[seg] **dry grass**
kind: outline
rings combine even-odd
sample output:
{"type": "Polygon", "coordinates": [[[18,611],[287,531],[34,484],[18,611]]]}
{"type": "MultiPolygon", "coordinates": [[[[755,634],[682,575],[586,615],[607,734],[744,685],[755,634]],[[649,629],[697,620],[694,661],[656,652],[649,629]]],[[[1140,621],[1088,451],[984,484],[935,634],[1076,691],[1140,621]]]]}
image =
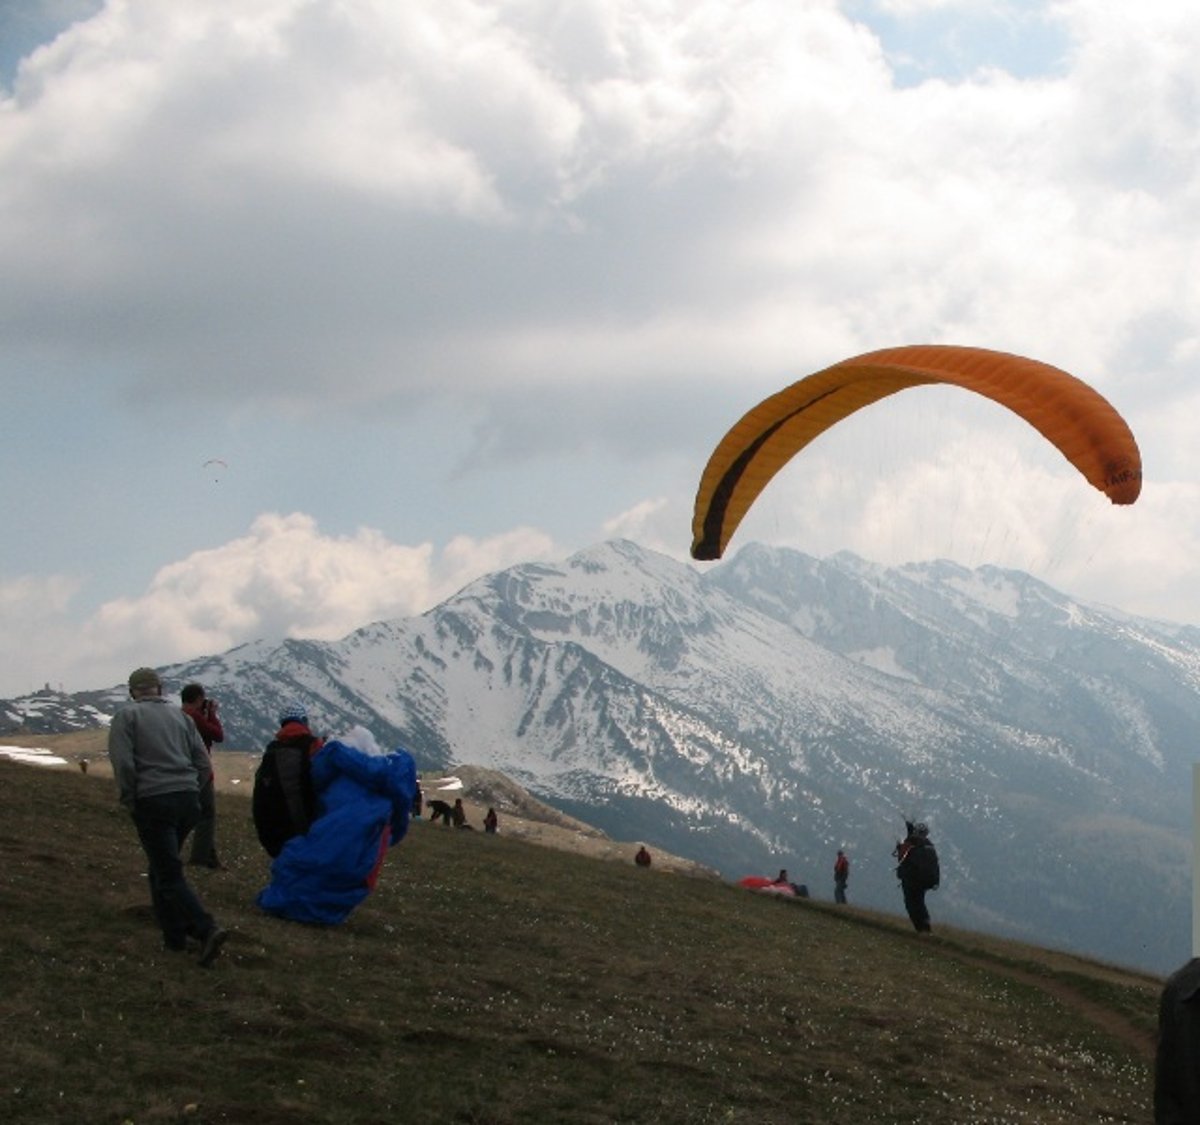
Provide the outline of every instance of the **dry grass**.
{"type": "MultiPolygon", "coordinates": [[[[481,829],[487,808],[493,805],[500,816],[505,836],[600,859],[630,862],[641,841],[613,840],[603,832],[541,802],[498,771],[463,764],[444,774],[425,774],[426,799],[462,797],[470,825],[481,829]],[[445,794],[437,791],[439,780],[451,776],[462,782],[462,788],[445,794]]],[[[107,730],[96,729],[55,735],[0,735],[0,745],[46,749],[74,766],[85,761],[90,777],[112,778],[111,768],[106,755],[107,730]]],[[[261,751],[219,750],[213,757],[218,792],[246,796],[252,789],[254,772],[261,759],[261,751]]],[[[693,860],[654,849],[654,866],[660,870],[719,878],[716,872],[693,860]]]]}
{"type": "Polygon", "coordinates": [[[937,1125],[1145,1121],[1150,1119],[1150,1045],[1160,980],[959,931],[920,940],[893,917],[753,894],[724,884],[595,860],[514,839],[417,825],[387,861],[378,891],[343,928],[328,930],[287,924],[258,913],[252,899],[268,873],[240,794],[221,797],[219,839],[228,872],[199,871],[193,882],[233,936],[213,971],[160,951],[147,905],[141,850],[105,779],[0,762],[0,902],[5,1050],[0,1067],[0,1120],[25,1123],[341,1123],[454,1122],[877,1123],[937,1125]]]}

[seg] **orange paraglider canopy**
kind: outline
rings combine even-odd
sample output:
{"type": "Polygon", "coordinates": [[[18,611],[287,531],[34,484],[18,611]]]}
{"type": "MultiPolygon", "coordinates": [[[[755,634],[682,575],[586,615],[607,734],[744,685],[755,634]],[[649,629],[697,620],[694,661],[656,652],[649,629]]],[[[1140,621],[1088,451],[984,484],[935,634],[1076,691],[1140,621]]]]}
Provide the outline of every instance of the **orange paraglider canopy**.
{"type": "Polygon", "coordinates": [[[850,358],[800,380],[751,409],[720,441],[702,475],[694,509],[692,556],[700,560],[719,559],[750,506],[776,473],[813,439],[854,412],[899,391],[925,384],[952,384],[990,398],[1025,419],[1061,451],[1085,478],[1116,504],[1133,504],[1140,492],[1142,475],[1140,453],[1128,425],[1105,398],[1078,378],[1040,361],[980,348],[942,345],[913,345],[881,350],[850,358]]]}

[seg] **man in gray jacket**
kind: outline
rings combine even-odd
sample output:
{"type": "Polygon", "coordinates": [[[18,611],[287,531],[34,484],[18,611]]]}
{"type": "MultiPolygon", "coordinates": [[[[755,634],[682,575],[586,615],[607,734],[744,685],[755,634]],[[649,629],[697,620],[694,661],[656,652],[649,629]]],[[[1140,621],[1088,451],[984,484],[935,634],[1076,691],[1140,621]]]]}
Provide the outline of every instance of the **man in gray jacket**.
{"type": "Polygon", "coordinates": [[[200,819],[200,785],[211,769],[204,744],[192,720],[163,697],[161,680],[153,668],[139,668],[130,675],[128,685],[132,702],[116,712],[109,728],[108,751],[121,803],[131,814],[147,860],[152,905],[168,951],[184,951],[189,937],[200,942],[199,964],[211,966],[228,936],[207,911],[186,880],[180,852],[183,841],[200,819]]]}

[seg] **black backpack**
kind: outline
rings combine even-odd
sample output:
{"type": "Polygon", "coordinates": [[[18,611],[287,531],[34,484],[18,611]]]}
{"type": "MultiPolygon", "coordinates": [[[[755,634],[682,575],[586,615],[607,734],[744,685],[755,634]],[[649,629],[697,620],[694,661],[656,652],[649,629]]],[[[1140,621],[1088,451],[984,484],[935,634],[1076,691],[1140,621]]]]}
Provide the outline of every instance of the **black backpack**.
{"type": "Polygon", "coordinates": [[[940,867],[936,850],[932,844],[924,843],[913,847],[905,861],[913,873],[915,884],[922,889],[929,890],[937,888],[940,882],[940,867]]]}
{"type": "Polygon", "coordinates": [[[316,802],[311,777],[310,748],[314,738],[283,742],[275,740],[268,744],[255,774],[252,802],[253,819],[260,842],[270,857],[277,857],[289,839],[306,833],[314,817],[316,802]]]}

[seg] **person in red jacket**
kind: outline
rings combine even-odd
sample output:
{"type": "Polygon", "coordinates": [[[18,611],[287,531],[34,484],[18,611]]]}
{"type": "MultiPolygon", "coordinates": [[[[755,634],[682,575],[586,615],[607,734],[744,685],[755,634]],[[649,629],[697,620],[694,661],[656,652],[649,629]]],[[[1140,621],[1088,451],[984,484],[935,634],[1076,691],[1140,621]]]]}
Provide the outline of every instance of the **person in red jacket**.
{"type": "Polygon", "coordinates": [[[207,698],[203,686],[197,683],[189,683],[181,691],[182,709],[191,719],[197,728],[209,757],[210,766],[207,779],[200,789],[201,817],[193,833],[189,865],[203,866],[219,870],[224,869],[217,856],[215,841],[215,773],[211,765],[211,750],[213,743],[224,742],[224,732],[218,713],[217,701],[207,698]]]}
{"type": "Polygon", "coordinates": [[[835,903],[846,904],[846,889],[850,865],[844,851],[838,849],[833,871],[835,884],[835,903]]]}

